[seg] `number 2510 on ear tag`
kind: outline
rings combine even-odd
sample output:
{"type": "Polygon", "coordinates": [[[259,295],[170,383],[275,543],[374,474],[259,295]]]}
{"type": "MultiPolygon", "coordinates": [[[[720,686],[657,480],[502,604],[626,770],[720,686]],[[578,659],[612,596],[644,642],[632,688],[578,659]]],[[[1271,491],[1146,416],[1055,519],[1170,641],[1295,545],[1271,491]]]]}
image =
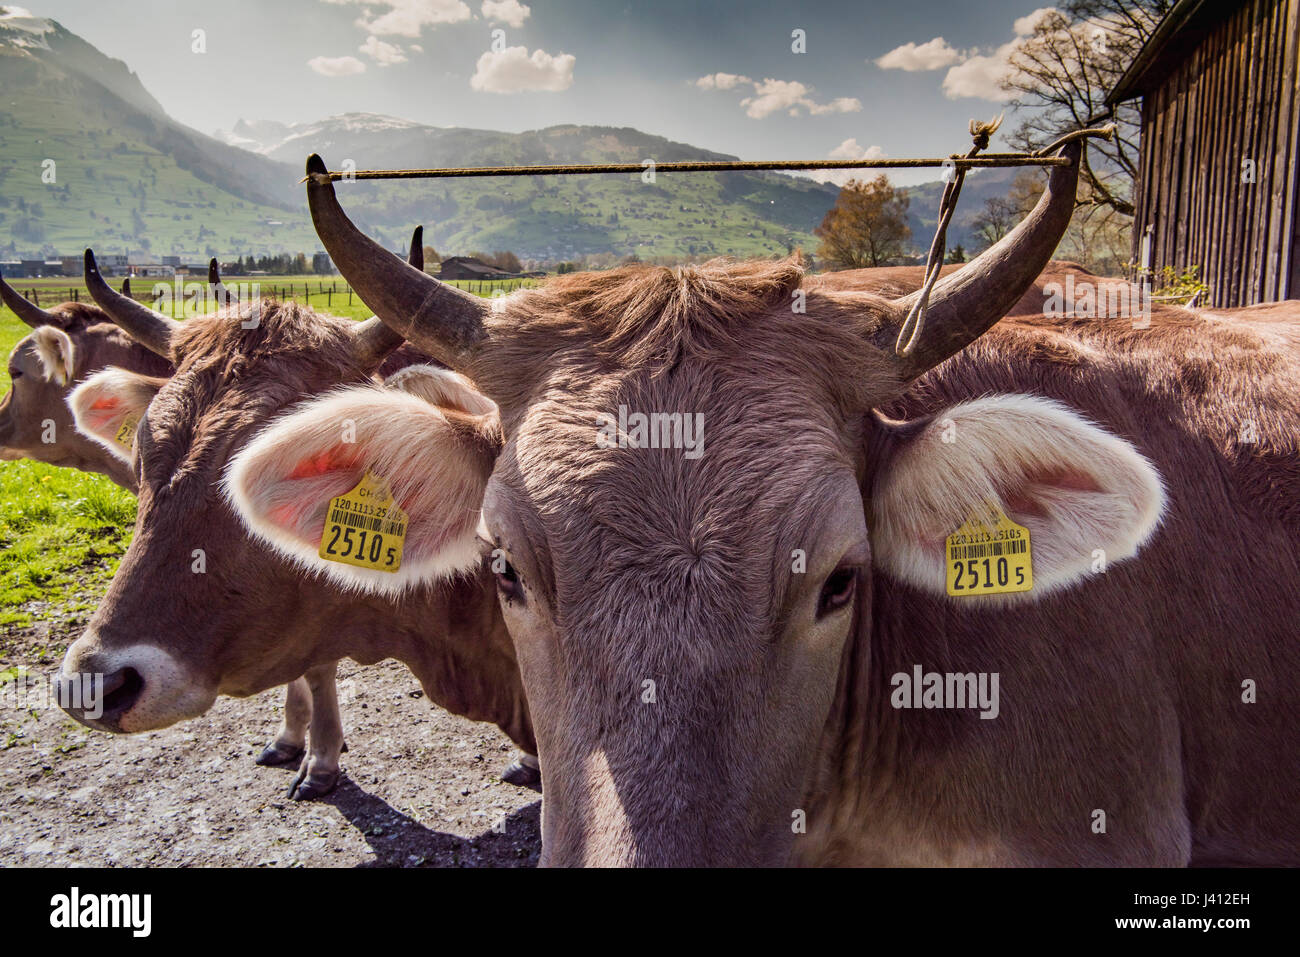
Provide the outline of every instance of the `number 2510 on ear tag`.
{"type": "Polygon", "coordinates": [[[946,539],[947,595],[958,597],[1004,594],[1028,591],[1033,587],[1031,544],[1028,529],[1014,522],[999,508],[993,505],[987,513],[973,514],[965,523],[946,539]]]}
{"type": "Polygon", "coordinates": [[[400,569],[408,521],[408,515],[396,505],[386,480],[368,471],[351,491],[330,500],[318,556],[327,560],[392,573],[400,569]]]}

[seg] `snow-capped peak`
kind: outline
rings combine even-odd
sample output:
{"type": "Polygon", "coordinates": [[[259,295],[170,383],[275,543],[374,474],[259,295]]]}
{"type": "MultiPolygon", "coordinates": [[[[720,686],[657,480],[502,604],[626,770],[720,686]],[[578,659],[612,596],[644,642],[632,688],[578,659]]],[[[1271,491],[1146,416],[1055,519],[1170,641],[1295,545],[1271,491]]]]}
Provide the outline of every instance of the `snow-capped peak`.
{"type": "Polygon", "coordinates": [[[17,47],[50,50],[45,35],[58,31],[58,26],[49,19],[36,17],[27,9],[12,5],[0,5],[0,43],[17,47]]]}

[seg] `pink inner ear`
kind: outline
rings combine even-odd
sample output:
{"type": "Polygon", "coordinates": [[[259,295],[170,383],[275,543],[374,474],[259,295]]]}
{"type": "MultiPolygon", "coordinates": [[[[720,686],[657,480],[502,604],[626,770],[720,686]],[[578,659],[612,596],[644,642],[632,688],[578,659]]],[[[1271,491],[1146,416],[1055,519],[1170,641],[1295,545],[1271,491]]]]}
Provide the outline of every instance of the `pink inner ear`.
{"type": "Polygon", "coordinates": [[[114,397],[106,397],[95,400],[90,407],[91,411],[114,410],[120,407],[120,401],[114,397]]]}
{"type": "Polygon", "coordinates": [[[354,469],[356,465],[355,453],[336,446],[322,452],[315,456],[300,461],[286,477],[290,479],[301,479],[318,477],[337,471],[354,469]]]}
{"type": "Polygon", "coordinates": [[[1104,491],[1092,474],[1076,470],[1060,469],[1031,474],[1026,477],[1026,485],[1037,485],[1066,490],[1099,493],[1104,491]]]}
{"type": "Polygon", "coordinates": [[[1024,477],[1015,490],[1010,490],[1004,494],[1005,503],[1012,513],[1020,515],[1032,515],[1038,517],[1046,517],[1047,513],[1041,501],[1031,495],[1034,488],[1043,488],[1090,493],[1100,493],[1104,491],[1093,475],[1077,470],[1059,469],[1032,473],[1024,477]]]}

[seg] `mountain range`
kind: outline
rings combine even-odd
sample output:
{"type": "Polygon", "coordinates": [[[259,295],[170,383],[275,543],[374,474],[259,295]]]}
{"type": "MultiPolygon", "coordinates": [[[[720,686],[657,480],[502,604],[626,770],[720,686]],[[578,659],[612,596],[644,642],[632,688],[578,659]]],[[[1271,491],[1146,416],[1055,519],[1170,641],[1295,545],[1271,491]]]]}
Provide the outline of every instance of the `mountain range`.
{"type": "MultiPolygon", "coordinates": [[[[304,157],[318,151],[333,169],[406,168],[727,159],[736,158],[626,127],[562,125],[520,133],[435,127],[379,114],[348,113],[308,124],[240,120],[232,130],[203,134],[172,119],[125,63],[105,55],[55,21],[0,9],[0,258],[74,253],[87,246],[146,259],[175,254],[185,260],[317,251],[321,246],[309,222],[301,179],[304,157]]],[[[426,240],[445,255],[509,249],[525,260],[557,260],[591,256],[770,256],[798,246],[814,252],[818,243],[812,232],[836,198],[837,187],[779,173],[658,174],[649,185],[638,175],[340,182],[340,198],[358,225],[390,248],[399,249],[415,223],[426,224],[426,240]]],[[[969,222],[986,196],[1006,193],[1010,171],[990,170],[971,175],[948,242],[971,245],[969,222]]],[[[942,183],[911,188],[913,239],[919,251],[928,245],[942,183]]]]}

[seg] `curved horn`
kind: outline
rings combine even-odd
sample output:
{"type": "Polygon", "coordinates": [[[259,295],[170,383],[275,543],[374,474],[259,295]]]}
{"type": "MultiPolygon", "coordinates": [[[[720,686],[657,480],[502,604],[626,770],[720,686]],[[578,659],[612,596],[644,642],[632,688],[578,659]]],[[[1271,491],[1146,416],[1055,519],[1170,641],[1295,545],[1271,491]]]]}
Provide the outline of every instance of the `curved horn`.
{"type": "MultiPolygon", "coordinates": [[[[1015,229],[981,255],[934,286],[917,341],[906,356],[896,357],[904,381],[910,381],[961,350],[1005,316],[1041,273],[1067,229],[1073,213],[1082,142],[1077,140],[1065,144],[1056,154],[1071,159],[1070,165],[1052,167],[1046,188],[1034,209],[1015,229]]],[[[890,326],[875,343],[893,357],[898,328],[890,326]]],[[[904,315],[918,301],[920,291],[894,301],[904,315]]]]}
{"type": "Polygon", "coordinates": [[[27,300],[8,285],[6,281],[0,275],[0,299],[24,322],[35,329],[45,325],[50,325],[61,328],[65,325],[64,320],[56,314],[44,310],[27,300]]]}
{"type": "Polygon", "coordinates": [[[150,350],[166,358],[171,359],[170,344],[173,336],[180,327],[180,323],[157,313],[143,305],[116,292],[109,287],[100,274],[92,250],[88,248],[85,253],[85,283],[92,297],[108,316],[133,339],[150,350]]]}
{"type": "Polygon", "coordinates": [[[208,280],[211,291],[216,298],[219,307],[223,306],[228,303],[235,304],[239,301],[237,295],[231,291],[222,283],[219,273],[217,258],[212,258],[209,263],[208,280]]]}
{"type": "MultiPolygon", "coordinates": [[[[358,325],[354,337],[356,353],[363,367],[378,367],[388,355],[401,346],[405,340],[390,328],[378,317],[374,316],[358,325]]],[[[421,224],[414,229],[407,261],[413,267],[422,271],[424,262],[422,236],[424,231],[421,224]]]]}
{"type": "Polygon", "coordinates": [[[131,289],[130,278],[126,277],[123,281],[121,289],[122,295],[130,298],[134,298],[131,289]]]}
{"type": "Polygon", "coordinates": [[[486,300],[440,282],[398,259],[359,230],[341,210],[325,164],[317,154],[311,154],[306,165],[308,201],[315,229],[336,266],[364,301],[392,330],[453,369],[465,369],[485,336],[484,320],[491,308],[486,300]]]}

